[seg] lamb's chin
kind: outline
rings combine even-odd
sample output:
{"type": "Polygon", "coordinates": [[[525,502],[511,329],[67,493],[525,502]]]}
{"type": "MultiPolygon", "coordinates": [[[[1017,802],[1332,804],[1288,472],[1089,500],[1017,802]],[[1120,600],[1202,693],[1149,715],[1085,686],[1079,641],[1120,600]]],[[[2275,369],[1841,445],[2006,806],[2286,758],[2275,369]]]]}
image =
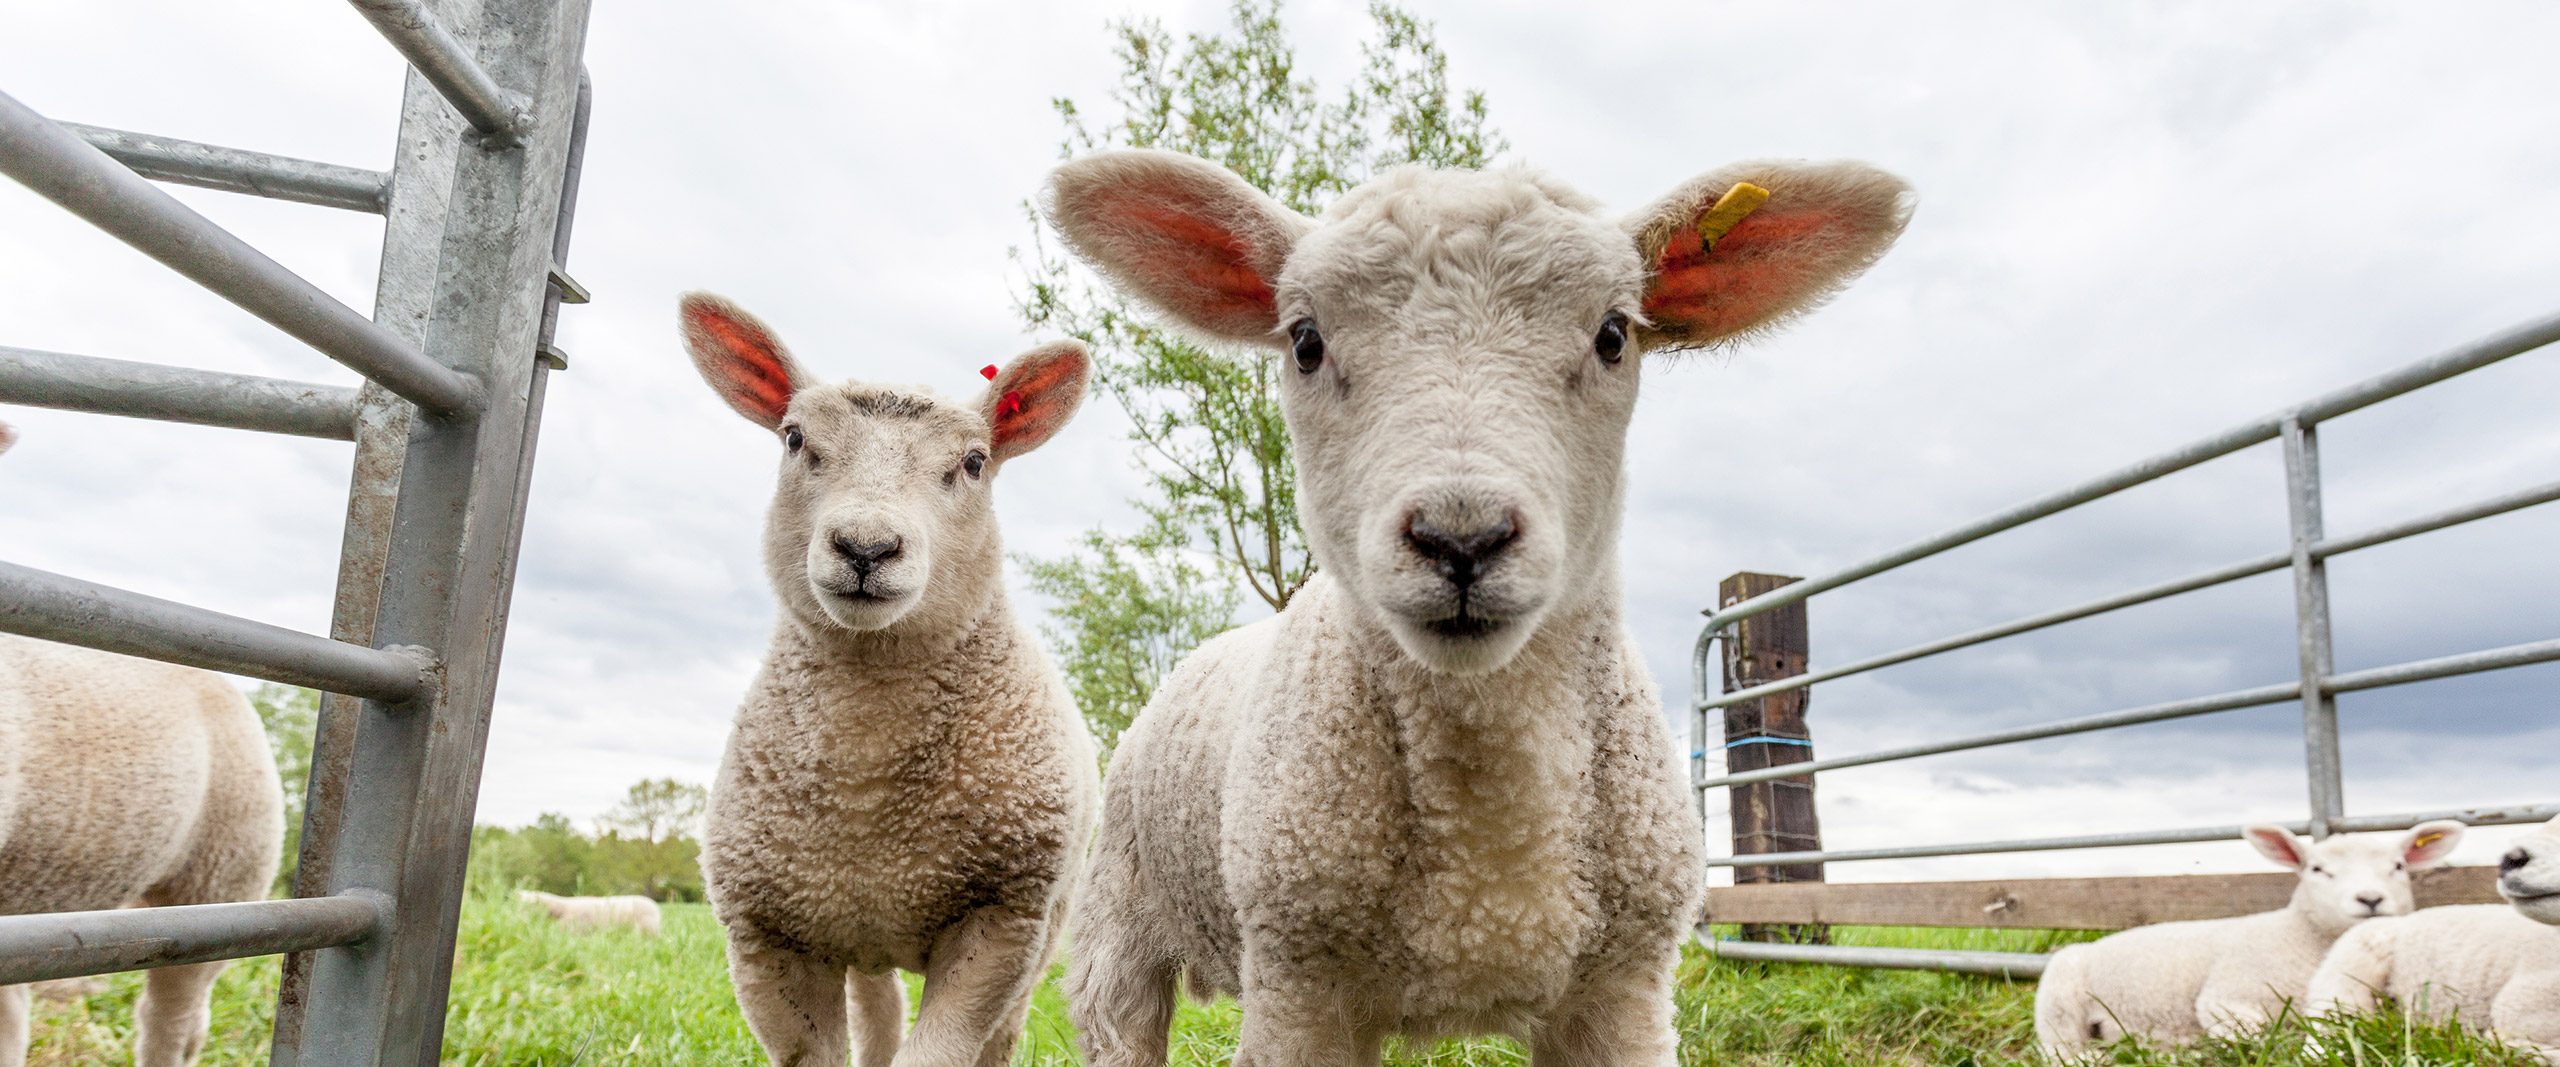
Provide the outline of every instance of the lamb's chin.
{"type": "Polygon", "coordinates": [[[813,590],[818,605],[823,613],[839,627],[854,632],[872,632],[890,627],[906,617],[921,598],[911,593],[888,598],[874,597],[854,597],[823,590],[813,590]]]}
{"type": "Polygon", "coordinates": [[[2560,892],[2510,901],[2518,912],[2535,921],[2550,925],[2560,926],[2560,892]]]}
{"type": "Polygon", "coordinates": [[[1461,624],[1424,622],[1402,617],[1391,618],[1387,628],[1402,651],[1421,666],[1435,673],[1462,677],[1486,674],[1507,666],[1524,647],[1536,626],[1533,619],[1515,619],[1492,621],[1470,619],[1461,624]]]}

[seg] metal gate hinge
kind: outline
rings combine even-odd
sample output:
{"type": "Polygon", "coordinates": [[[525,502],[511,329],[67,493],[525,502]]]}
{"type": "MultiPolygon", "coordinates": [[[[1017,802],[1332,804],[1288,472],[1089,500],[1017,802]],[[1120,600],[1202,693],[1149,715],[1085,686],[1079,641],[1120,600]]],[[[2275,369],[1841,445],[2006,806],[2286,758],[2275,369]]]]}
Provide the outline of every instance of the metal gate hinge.
{"type": "Polygon", "coordinates": [[[568,367],[568,360],[564,351],[549,343],[544,343],[537,348],[537,361],[545,367],[553,371],[565,371],[568,367]]]}
{"type": "Polygon", "coordinates": [[[585,304],[590,302],[590,292],[556,263],[549,268],[548,282],[560,292],[561,302],[565,304],[585,304]]]}

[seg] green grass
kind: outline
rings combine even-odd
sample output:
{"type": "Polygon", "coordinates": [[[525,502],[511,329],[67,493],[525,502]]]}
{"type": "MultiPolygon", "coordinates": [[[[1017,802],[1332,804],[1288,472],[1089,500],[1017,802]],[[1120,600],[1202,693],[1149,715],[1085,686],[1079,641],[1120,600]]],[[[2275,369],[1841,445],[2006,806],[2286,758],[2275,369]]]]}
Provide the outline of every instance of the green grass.
{"type": "MultiPolygon", "coordinates": [[[[470,1065],[749,1064],[764,1062],[735,1008],[726,975],[720,930],[704,905],[669,905],[663,938],[621,933],[574,935],[505,902],[474,900],[463,913],[445,1062],[470,1065]]],[[[1678,1005],[1683,1067],[1919,1067],[2003,1067],[2032,1064],[2032,985],[1956,975],[1725,962],[1694,951],[1683,961],[1678,1005]]],[[[2529,1067],[2535,1060],[2456,1029],[2418,1026],[2385,1014],[2346,1022],[2284,1023],[2250,1040],[2165,1051],[2121,1046],[2099,1063],[2136,1067],[2529,1067]]],[[[129,1062],[132,1004],[141,987],[140,975],[119,975],[101,992],[72,1003],[39,1002],[32,1067],[129,1062]]],[[[230,967],[216,988],[213,1040],[202,1063],[215,1067],[263,1065],[276,985],[277,963],[269,958],[230,967]]],[[[1839,942],[2040,952],[2069,938],[2022,932],[1841,929],[1839,942]]],[[[1223,1003],[1184,1006],[1175,1023],[1176,1064],[1226,1064],[1233,1056],[1238,1010],[1223,1003]]],[[[1053,982],[1041,988],[1018,1063],[1042,1065],[1075,1063],[1063,1006],[1053,982]]],[[[1518,1046],[1498,1039],[1399,1050],[1392,1061],[1401,1066],[1478,1067],[1526,1063],[1518,1046]]]]}

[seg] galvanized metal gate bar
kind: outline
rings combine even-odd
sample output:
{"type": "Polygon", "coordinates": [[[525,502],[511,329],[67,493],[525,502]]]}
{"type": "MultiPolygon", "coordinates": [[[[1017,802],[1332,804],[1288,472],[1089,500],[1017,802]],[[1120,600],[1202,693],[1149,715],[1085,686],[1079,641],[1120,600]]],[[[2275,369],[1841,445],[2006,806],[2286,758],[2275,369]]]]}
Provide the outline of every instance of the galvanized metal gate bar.
{"type": "MultiPolygon", "coordinates": [[[[1714,775],[1706,768],[1703,742],[1692,755],[1693,781],[1702,809],[1709,789],[2288,702],[2302,705],[2308,816],[2289,825],[2307,834],[2402,829],[2438,817],[2485,825],[2543,821],[2560,815],[2560,803],[2358,816],[2347,815],[2338,737],[2337,694],[2560,660],[2560,637],[2342,673],[2334,668],[2326,561],[2335,556],[2560,499],[2560,482],[2549,482],[2332,539],[2324,531],[2318,436],[2323,421],[2560,341],[2558,313],[2413,363],[1849,567],[1708,613],[1693,657],[1693,737],[1704,742],[1711,710],[2281,570],[2292,571],[2298,675],[2295,681],[1761,770],[1714,775]],[[1723,628],[1741,619],[1852,583],[2269,440],[2282,443],[2288,520],[2288,550],[1722,695],[1712,693],[1708,664],[1723,628]]],[[[1710,865],[1730,867],[1923,858],[2229,840],[2241,831],[2234,825],[1848,850],[1815,850],[1712,858],[1710,865]]],[[[1923,966],[1984,971],[2016,962],[1965,952],[1973,961],[1881,962],[1875,951],[1816,946],[1756,945],[1729,950],[1716,949],[1739,958],[1834,962],[1865,966],[1923,966]]]]}
{"type": "Polygon", "coordinates": [[[70,131],[44,118],[6,94],[0,94],[0,172],[323,353],[440,415],[461,414],[475,406],[480,386],[471,377],[437,364],[235,236],[190,209],[70,131]]]}
{"type": "Polygon", "coordinates": [[[134,132],[66,122],[60,124],[144,178],[321,206],[379,214],[384,213],[389,175],[381,172],[134,132]]]}
{"type": "Polygon", "coordinates": [[[2002,511],[1829,574],[1808,579],[1709,614],[1704,628],[1712,632],[1740,619],[1909,564],[2277,438],[2286,419],[2313,424],[2506,359],[2560,340],[2559,312],[2324,395],[2287,410],[2252,421],[2066,489],[2002,511]]]}
{"type": "Polygon", "coordinates": [[[412,63],[394,170],[386,174],[121,131],[57,125],[0,95],[0,170],[371,379],[362,390],[18,349],[0,349],[0,401],[356,441],[332,638],[309,635],[0,562],[0,629],[325,689],[294,900],[0,918],[0,982],[289,952],[272,1060],[275,1064],[424,1064],[437,1060],[468,843],[547,371],[562,362],[551,342],[567,250],[568,210],[590,99],[580,64],[588,9],[583,0],[460,0],[435,4],[355,0],[412,63]],[[375,320],[364,319],[150,185],[146,177],[386,215],[375,320]]]}
{"type": "MultiPolygon", "coordinates": [[[[2224,584],[2286,569],[2294,560],[2290,551],[2275,553],[2069,607],[2042,613],[1713,697],[1700,704],[1701,709],[1718,709],[1773,694],[1858,674],[2224,584]]],[[[2553,482],[2378,527],[2355,536],[2320,540],[2308,546],[2311,557],[2321,560],[2560,499],[2560,482],[2553,482]]]]}
{"type": "MultiPolygon", "coordinates": [[[[2288,682],[1940,741],[1697,779],[1692,787],[1701,790],[1960,751],[2277,704],[2300,699],[2301,683],[2288,682]]],[[[2334,693],[2380,688],[2560,660],[2560,638],[2355,671],[2328,677],[2327,690],[2334,693]]]]}
{"type": "Polygon", "coordinates": [[[402,701],[427,693],[434,664],[424,651],[359,646],[0,561],[0,631],[332,691],[402,701]]]}
{"type": "Polygon", "coordinates": [[[345,896],[85,912],[51,917],[62,921],[44,924],[22,923],[0,930],[0,985],[203,962],[349,944],[376,933],[387,911],[380,899],[345,896]]]}
{"type": "Polygon", "coordinates": [[[337,440],[354,439],[358,390],[345,387],[0,346],[0,402],[337,440]]]}

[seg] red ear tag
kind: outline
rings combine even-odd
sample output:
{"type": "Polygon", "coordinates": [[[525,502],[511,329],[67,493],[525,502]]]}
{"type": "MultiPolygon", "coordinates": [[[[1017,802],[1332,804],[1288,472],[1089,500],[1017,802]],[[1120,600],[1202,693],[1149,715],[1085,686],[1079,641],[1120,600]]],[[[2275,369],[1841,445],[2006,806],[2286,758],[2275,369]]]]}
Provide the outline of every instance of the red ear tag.
{"type": "Polygon", "coordinates": [[[982,368],[980,372],[983,378],[992,382],[998,376],[999,368],[995,365],[991,364],[982,368]]]}
{"type": "Polygon", "coordinates": [[[999,417],[1009,417],[1019,413],[1023,407],[1019,392],[1013,391],[1007,391],[1001,398],[997,407],[997,413],[999,417]]]}

